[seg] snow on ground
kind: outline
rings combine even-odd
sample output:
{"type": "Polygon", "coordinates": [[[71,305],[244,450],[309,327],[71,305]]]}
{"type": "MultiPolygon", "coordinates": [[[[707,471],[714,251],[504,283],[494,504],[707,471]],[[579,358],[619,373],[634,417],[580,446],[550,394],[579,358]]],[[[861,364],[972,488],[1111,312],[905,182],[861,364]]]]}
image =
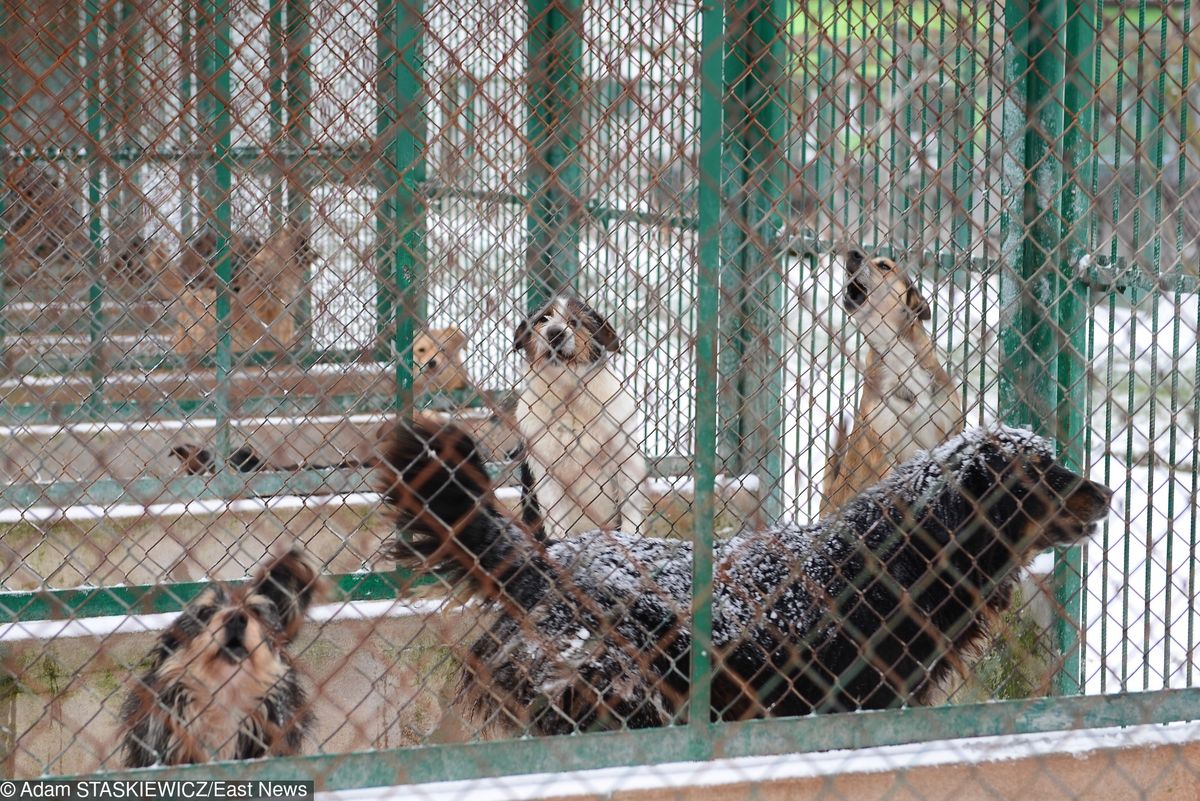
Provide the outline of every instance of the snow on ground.
{"type": "Polygon", "coordinates": [[[880,747],[663,764],[443,782],[403,786],[371,788],[316,794],[323,801],[383,801],[388,798],[421,801],[532,801],[543,798],[602,797],[619,792],[682,792],[689,788],[763,783],[941,766],[974,765],[1064,755],[1080,758],[1096,751],[1193,743],[1200,738],[1200,724],[1187,723],[946,740],[880,747]]]}
{"type": "MultiPolygon", "coordinates": [[[[80,619],[17,622],[0,625],[0,642],[60,639],[80,637],[105,637],[109,635],[154,632],[165,629],[178,616],[177,612],[104,616],[80,619]]],[[[310,608],[306,614],[308,621],[321,624],[337,621],[402,617],[434,614],[445,606],[446,601],[442,599],[415,599],[407,601],[388,600],[372,601],[353,601],[318,605],[310,608]]]]}

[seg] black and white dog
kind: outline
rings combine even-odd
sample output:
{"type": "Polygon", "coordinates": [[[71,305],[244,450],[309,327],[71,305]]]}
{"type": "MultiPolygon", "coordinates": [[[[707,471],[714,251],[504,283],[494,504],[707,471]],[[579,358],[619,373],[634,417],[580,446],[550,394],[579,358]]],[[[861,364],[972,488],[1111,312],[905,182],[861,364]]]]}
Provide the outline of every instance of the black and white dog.
{"type": "Polygon", "coordinates": [[[620,341],[612,325],[588,305],[574,298],[558,297],[522,322],[516,330],[513,350],[524,354],[528,366],[525,383],[519,395],[516,419],[544,529],[549,538],[561,538],[599,529],[638,533],[648,506],[641,487],[648,471],[638,443],[642,433],[642,416],[626,382],[613,368],[609,356],[620,349],[620,341]]]}
{"type": "MultiPolygon", "coordinates": [[[[713,597],[714,668],[711,715],[718,720],[880,708],[921,703],[964,654],[983,643],[989,618],[1009,606],[1018,569],[1046,548],[1078,543],[1106,516],[1112,491],[1073,472],[1054,459],[1051,442],[1024,431],[998,427],[973,429],[898,466],[891,475],[818,523],[747,531],[716,543],[713,597]]],[[[599,531],[544,545],[510,520],[495,502],[480,453],[471,437],[459,429],[421,422],[399,426],[386,443],[378,473],[399,532],[392,551],[400,564],[440,575],[489,604],[497,616],[470,648],[461,689],[481,720],[540,734],[662,725],[682,719],[689,690],[692,543],[599,531]]]]}

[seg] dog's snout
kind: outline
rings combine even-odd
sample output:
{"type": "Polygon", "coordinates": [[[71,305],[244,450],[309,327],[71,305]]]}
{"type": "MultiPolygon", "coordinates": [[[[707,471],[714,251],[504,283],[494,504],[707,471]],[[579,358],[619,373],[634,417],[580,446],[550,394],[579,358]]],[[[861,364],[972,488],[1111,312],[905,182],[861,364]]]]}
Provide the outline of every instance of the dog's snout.
{"type": "Polygon", "coordinates": [[[847,311],[853,312],[867,302],[868,293],[865,285],[859,279],[852,279],[846,286],[843,298],[843,304],[847,311]]]}
{"type": "Polygon", "coordinates": [[[1105,485],[1084,478],[1068,496],[1065,504],[1068,510],[1083,522],[1092,523],[1102,520],[1109,514],[1114,496],[1114,491],[1105,485]]]}
{"type": "Polygon", "coordinates": [[[847,251],[846,256],[846,264],[849,272],[854,273],[864,264],[867,259],[867,254],[859,248],[851,246],[847,251]]]}
{"type": "Polygon", "coordinates": [[[555,326],[546,328],[546,338],[551,347],[558,349],[564,342],[566,338],[566,329],[559,326],[555,326]]]}
{"type": "Polygon", "coordinates": [[[247,626],[247,618],[244,611],[238,610],[229,619],[226,624],[227,643],[232,644],[236,644],[241,642],[245,634],[247,626]]]}
{"type": "Polygon", "coordinates": [[[436,370],[438,367],[438,361],[436,357],[432,357],[424,363],[424,369],[429,370],[436,370]]]}

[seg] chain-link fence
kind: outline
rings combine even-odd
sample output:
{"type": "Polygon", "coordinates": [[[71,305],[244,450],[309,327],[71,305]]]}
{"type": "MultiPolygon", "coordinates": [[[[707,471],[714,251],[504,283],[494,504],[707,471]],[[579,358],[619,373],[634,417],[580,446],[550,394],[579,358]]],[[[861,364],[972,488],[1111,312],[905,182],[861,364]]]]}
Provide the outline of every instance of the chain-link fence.
{"type": "Polygon", "coordinates": [[[934,738],[1183,721],[1195,706],[1200,348],[1200,87],[1191,3],[1080,3],[1063,0],[913,4],[762,0],[745,4],[556,0],[513,2],[298,0],[94,0],[56,5],[6,0],[0,20],[0,222],[0,587],[4,774],[23,778],[272,754],[278,759],[228,768],[228,776],[313,775],[330,788],[915,742],[934,738]],[[1047,441],[977,426],[999,422],[1033,430],[1047,441]]]}

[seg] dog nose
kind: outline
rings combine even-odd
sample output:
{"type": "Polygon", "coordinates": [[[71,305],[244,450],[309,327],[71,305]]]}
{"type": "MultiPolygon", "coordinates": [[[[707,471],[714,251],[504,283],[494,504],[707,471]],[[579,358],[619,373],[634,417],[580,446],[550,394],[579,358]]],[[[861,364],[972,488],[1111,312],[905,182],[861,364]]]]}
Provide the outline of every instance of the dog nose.
{"type": "Polygon", "coordinates": [[[236,611],[229,619],[226,624],[227,643],[231,645],[237,644],[241,642],[244,636],[247,625],[247,619],[244,611],[236,611]]]}
{"type": "Polygon", "coordinates": [[[546,338],[552,348],[558,349],[564,342],[566,335],[566,330],[558,326],[546,329],[546,338]]]}
{"type": "Polygon", "coordinates": [[[430,370],[436,370],[438,366],[438,362],[436,357],[429,359],[425,364],[425,369],[430,370]]]}

